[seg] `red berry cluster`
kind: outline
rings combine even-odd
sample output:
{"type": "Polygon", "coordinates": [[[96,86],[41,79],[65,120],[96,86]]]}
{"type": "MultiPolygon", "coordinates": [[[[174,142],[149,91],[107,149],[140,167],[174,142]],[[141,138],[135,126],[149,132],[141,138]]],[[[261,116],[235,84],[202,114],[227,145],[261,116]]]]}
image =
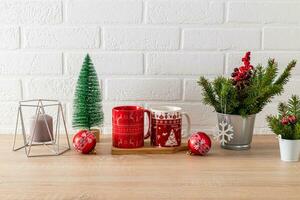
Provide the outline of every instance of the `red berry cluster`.
{"type": "Polygon", "coordinates": [[[282,125],[295,124],[297,121],[297,119],[295,115],[288,115],[290,116],[286,116],[281,119],[281,121],[282,125]]]}
{"type": "Polygon", "coordinates": [[[240,68],[234,68],[234,72],[231,74],[232,78],[233,85],[234,85],[239,89],[244,89],[246,85],[247,87],[249,84],[249,80],[252,76],[254,67],[250,64],[250,52],[247,52],[243,58],[242,59],[242,63],[243,61],[244,65],[239,67],[240,68]]]}

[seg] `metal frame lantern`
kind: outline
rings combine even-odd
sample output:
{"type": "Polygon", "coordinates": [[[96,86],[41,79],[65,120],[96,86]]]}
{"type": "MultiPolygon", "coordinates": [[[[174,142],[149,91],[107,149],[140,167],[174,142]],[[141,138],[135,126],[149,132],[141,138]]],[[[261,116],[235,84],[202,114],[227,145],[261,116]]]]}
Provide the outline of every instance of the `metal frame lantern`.
{"type": "Polygon", "coordinates": [[[13,144],[13,151],[17,151],[23,148],[25,149],[25,153],[27,157],[50,156],[55,156],[60,155],[71,149],[64,115],[62,105],[58,100],[35,99],[33,100],[28,100],[20,101],[19,104],[18,110],[15,130],[13,144]],[[26,133],[24,122],[23,111],[27,107],[35,108],[33,131],[31,135],[26,133]],[[40,134],[36,130],[37,122],[40,118],[45,123],[46,129],[50,137],[50,141],[42,142],[34,142],[34,138],[36,134],[40,134]],[[50,130],[49,125],[46,119],[46,115],[45,108],[47,107],[57,107],[56,120],[54,135],[50,130]],[[60,122],[61,118],[63,123],[65,134],[67,142],[67,146],[62,146],[60,143],[60,122]],[[19,123],[21,123],[21,129],[23,137],[24,145],[20,147],[16,147],[16,140],[19,123]],[[49,153],[37,154],[32,154],[31,149],[35,146],[43,146],[49,150],[49,153]]]}

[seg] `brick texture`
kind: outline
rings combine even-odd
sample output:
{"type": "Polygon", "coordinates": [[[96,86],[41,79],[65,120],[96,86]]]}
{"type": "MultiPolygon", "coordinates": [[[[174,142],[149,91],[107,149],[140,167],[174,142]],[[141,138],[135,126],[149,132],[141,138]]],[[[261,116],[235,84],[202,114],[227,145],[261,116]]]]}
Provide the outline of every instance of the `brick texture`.
{"type": "Polygon", "coordinates": [[[152,1],[147,1],[147,22],[155,24],[177,24],[175,23],[184,24],[191,24],[196,23],[207,24],[222,23],[224,14],[223,9],[223,4],[219,2],[215,1],[209,1],[187,0],[156,0],[152,1]]]}
{"type": "Polygon", "coordinates": [[[19,44],[20,38],[19,33],[19,29],[14,27],[0,27],[0,49],[6,49],[10,50],[19,48],[19,44]]]}
{"type": "Polygon", "coordinates": [[[104,29],[104,43],[105,49],[118,50],[173,50],[179,48],[179,38],[180,36],[178,28],[154,28],[140,27],[136,28],[129,27],[125,28],[108,28],[104,29]]]}
{"type": "Polygon", "coordinates": [[[24,28],[24,44],[25,48],[57,49],[64,48],[95,48],[99,46],[99,29],[95,27],[48,27],[44,28],[24,28]]]}
{"type": "Polygon", "coordinates": [[[185,29],[183,33],[183,49],[191,49],[198,50],[196,49],[202,50],[200,49],[207,50],[242,50],[253,49],[251,50],[259,49],[261,45],[260,46],[261,35],[261,31],[257,29],[249,29],[244,29],[185,29]]]}
{"type": "Polygon", "coordinates": [[[21,100],[22,96],[21,89],[21,84],[20,80],[16,79],[14,79],[2,78],[0,81],[0,97],[1,95],[0,101],[16,101],[21,100]]]}
{"type": "Polygon", "coordinates": [[[0,53],[0,75],[37,75],[35,76],[42,75],[62,75],[62,53],[0,53]]]}
{"type": "Polygon", "coordinates": [[[68,78],[32,78],[28,80],[27,80],[25,84],[26,89],[25,98],[28,99],[40,98],[43,99],[55,99],[68,100],[72,100],[74,91],[76,85],[76,81],[74,79],[68,78]]]}
{"type": "Polygon", "coordinates": [[[264,29],[263,47],[267,50],[299,50],[300,46],[299,33],[300,35],[300,28],[292,27],[286,27],[282,28],[276,27],[269,27],[264,29]]]}
{"type": "Polygon", "coordinates": [[[181,93],[182,87],[181,80],[177,79],[108,79],[106,83],[106,99],[109,100],[137,100],[135,101],[142,100],[181,100],[181,93]]]}
{"type": "Polygon", "coordinates": [[[282,2],[230,2],[228,6],[228,22],[241,23],[267,23],[265,24],[274,23],[300,23],[300,13],[298,12],[300,8],[300,3],[296,2],[282,2]]]}
{"type": "MultiPolygon", "coordinates": [[[[132,74],[135,75],[139,74],[143,74],[143,54],[139,53],[92,53],[90,55],[94,65],[99,75],[121,75],[123,74],[128,75],[132,74]]],[[[72,75],[77,75],[82,65],[83,59],[86,54],[80,53],[68,53],[67,56],[67,63],[68,73],[72,75]]]]}
{"type": "Polygon", "coordinates": [[[179,74],[188,75],[196,75],[203,74],[207,75],[216,74],[223,74],[223,66],[224,58],[223,54],[213,53],[214,54],[208,53],[152,53],[147,55],[146,64],[147,62],[147,73],[152,74],[164,74],[169,75],[167,74],[175,75],[179,74]]]}
{"type": "Polygon", "coordinates": [[[58,0],[49,0],[45,1],[41,0],[2,0],[0,3],[0,24],[38,24],[42,25],[47,24],[57,24],[62,22],[62,3],[58,0]]]}
{"type": "MultiPolygon", "coordinates": [[[[266,66],[268,57],[274,58],[278,61],[280,73],[292,58],[300,61],[300,27],[300,2],[293,0],[288,1],[268,0],[255,1],[245,0],[53,0],[0,0],[0,133],[7,133],[13,131],[18,100],[26,99],[41,98],[59,99],[64,103],[68,127],[71,133],[72,105],[77,78],[85,56],[88,52],[97,71],[103,93],[103,109],[105,114],[104,131],[111,132],[111,108],[118,105],[138,105],[148,107],[152,105],[176,105],[181,107],[192,116],[192,130],[202,130],[212,134],[216,123],[216,115],[211,107],[203,105],[201,91],[197,83],[199,76],[204,75],[210,79],[223,75],[229,76],[234,67],[241,66],[241,58],[246,51],[252,51],[251,62],[256,66],[259,62],[266,66]]],[[[289,82],[282,95],[273,99],[257,117],[255,128],[255,134],[270,133],[265,120],[266,115],[275,111],[279,101],[286,100],[292,94],[299,94],[300,68],[296,67],[289,82]]]]}
{"type": "Polygon", "coordinates": [[[67,18],[69,22],[74,23],[100,23],[104,24],[115,23],[140,23],[142,19],[142,1],[138,0],[113,0],[115,1],[107,0],[89,0],[88,4],[85,0],[72,0],[68,1],[67,10],[67,18]]]}

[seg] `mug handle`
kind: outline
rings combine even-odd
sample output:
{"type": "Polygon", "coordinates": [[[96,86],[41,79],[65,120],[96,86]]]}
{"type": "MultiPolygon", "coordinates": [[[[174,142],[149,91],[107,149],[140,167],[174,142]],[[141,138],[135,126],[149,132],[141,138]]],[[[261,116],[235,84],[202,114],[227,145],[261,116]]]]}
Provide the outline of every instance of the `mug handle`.
{"type": "Polygon", "coordinates": [[[144,139],[146,139],[150,137],[151,131],[151,111],[150,111],[146,109],[144,109],[144,112],[147,114],[149,123],[148,124],[148,130],[146,134],[145,136],[144,134],[144,139]]]}
{"type": "Polygon", "coordinates": [[[185,111],[184,113],[183,111],[182,116],[185,116],[187,120],[187,124],[188,122],[187,127],[186,131],[188,131],[183,135],[181,136],[184,137],[184,138],[189,136],[191,131],[191,121],[189,116],[185,111]]]}

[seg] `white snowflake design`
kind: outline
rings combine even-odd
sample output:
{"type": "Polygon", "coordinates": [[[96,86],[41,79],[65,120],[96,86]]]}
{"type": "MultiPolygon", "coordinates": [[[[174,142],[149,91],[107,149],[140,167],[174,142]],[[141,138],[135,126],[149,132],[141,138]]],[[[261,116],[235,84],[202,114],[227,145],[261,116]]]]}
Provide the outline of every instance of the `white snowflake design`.
{"type": "Polygon", "coordinates": [[[205,143],[205,140],[204,139],[200,139],[200,141],[195,144],[195,149],[199,150],[205,143]]]}
{"type": "Polygon", "coordinates": [[[233,129],[232,125],[228,123],[225,120],[223,121],[216,126],[217,130],[216,128],[216,134],[214,136],[215,139],[219,141],[223,145],[233,139],[233,129]]]}

